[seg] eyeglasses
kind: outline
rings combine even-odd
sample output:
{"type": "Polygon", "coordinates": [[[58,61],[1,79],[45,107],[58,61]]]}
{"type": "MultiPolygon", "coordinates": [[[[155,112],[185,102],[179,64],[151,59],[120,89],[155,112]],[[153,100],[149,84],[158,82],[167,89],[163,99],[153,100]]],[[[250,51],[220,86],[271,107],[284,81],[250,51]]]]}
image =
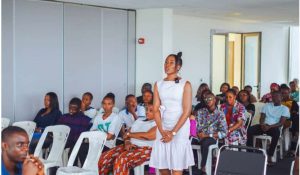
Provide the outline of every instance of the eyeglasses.
{"type": "Polygon", "coordinates": [[[207,103],[213,100],[215,98],[213,97],[206,97],[208,98],[204,98],[204,101],[207,103]]]}

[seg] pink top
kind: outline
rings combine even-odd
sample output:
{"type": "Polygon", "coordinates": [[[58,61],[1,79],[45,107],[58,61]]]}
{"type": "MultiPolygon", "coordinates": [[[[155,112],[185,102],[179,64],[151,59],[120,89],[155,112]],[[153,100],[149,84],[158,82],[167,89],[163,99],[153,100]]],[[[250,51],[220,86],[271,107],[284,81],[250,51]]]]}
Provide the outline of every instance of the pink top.
{"type": "Polygon", "coordinates": [[[197,137],[197,133],[196,120],[195,119],[191,119],[190,122],[190,136],[197,137]]]}

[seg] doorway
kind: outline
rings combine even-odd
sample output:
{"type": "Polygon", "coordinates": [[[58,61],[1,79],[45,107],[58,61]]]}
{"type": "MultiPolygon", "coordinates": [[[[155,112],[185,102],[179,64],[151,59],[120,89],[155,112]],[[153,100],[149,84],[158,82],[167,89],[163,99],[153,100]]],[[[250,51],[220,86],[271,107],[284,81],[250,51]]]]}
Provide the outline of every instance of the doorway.
{"type": "Polygon", "coordinates": [[[261,47],[261,32],[249,33],[239,33],[227,32],[225,33],[213,33],[211,43],[212,41],[211,57],[212,61],[211,66],[211,88],[214,93],[218,94],[220,89],[220,85],[224,82],[229,83],[231,87],[236,86],[241,90],[246,85],[252,86],[252,94],[258,98],[260,98],[260,75],[261,63],[260,59],[261,47]]]}

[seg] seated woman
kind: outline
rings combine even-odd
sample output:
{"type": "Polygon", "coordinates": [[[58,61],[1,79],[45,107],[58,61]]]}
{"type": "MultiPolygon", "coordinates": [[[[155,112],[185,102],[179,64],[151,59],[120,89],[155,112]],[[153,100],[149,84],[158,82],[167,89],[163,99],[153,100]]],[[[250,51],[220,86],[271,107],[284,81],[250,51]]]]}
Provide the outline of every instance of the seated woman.
{"type": "Polygon", "coordinates": [[[143,102],[138,104],[139,113],[139,117],[144,117],[145,120],[146,115],[146,111],[145,107],[149,104],[152,104],[153,102],[153,92],[150,90],[146,89],[145,91],[144,89],[144,92],[142,96],[143,102]]]}
{"type": "Polygon", "coordinates": [[[192,104],[193,108],[192,109],[199,103],[201,102],[201,96],[203,91],[205,90],[209,90],[209,88],[208,84],[204,83],[201,83],[197,90],[197,94],[196,95],[192,100],[192,104]]]}
{"type": "MultiPolygon", "coordinates": [[[[107,96],[113,99],[113,101],[115,101],[115,97],[114,93],[110,92],[105,95],[107,98],[107,96]]],[[[113,113],[117,114],[121,111],[116,107],[114,106],[112,110],[113,113]]],[[[104,114],[105,111],[104,111],[103,107],[101,107],[98,112],[97,115],[101,115],[104,114]]]]}
{"type": "Polygon", "coordinates": [[[114,98],[108,95],[107,95],[103,98],[102,103],[102,107],[104,111],[105,112],[96,116],[92,126],[90,130],[92,131],[95,130],[99,130],[103,132],[107,133],[107,140],[113,140],[116,136],[117,133],[119,133],[121,124],[121,120],[120,120],[118,115],[114,113],[113,112],[113,108],[115,103],[114,98]]]}
{"type": "Polygon", "coordinates": [[[145,120],[141,118],[137,119],[133,124],[130,130],[124,135],[125,144],[120,145],[109,150],[103,153],[100,158],[98,163],[99,171],[99,175],[108,174],[112,169],[115,175],[129,175],[129,169],[140,165],[146,161],[148,161],[150,158],[152,147],[152,143],[156,136],[156,124],[154,118],[153,105],[148,103],[146,114],[147,119],[145,120]]]}
{"type": "MultiPolygon", "coordinates": [[[[28,151],[32,154],[40,138],[42,133],[47,126],[55,125],[57,121],[62,114],[59,108],[59,104],[57,95],[53,92],[49,92],[45,95],[44,100],[44,108],[43,108],[39,111],[34,119],[35,124],[36,122],[36,127],[35,132],[30,145],[30,151],[28,151]]],[[[46,148],[50,145],[52,141],[52,137],[48,136],[46,139],[43,147],[46,148]]]]}
{"type": "MultiPolygon", "coordinates": [[[[249,112],[251,115],[253,117],[255,113],[255,105],[251,103],[250,97],[250,93],[246,90],[241,90],[238,94],[238,100],[237,98],[238,102],[239,102],[244,105],[245,108],[247,112],[249,112]]],[[[250,121],[250,125],[251,125],[252,120],[247,119],[247,121],[245,125],[246,127],[250,121]]]]}
{"type": "Polygon", "coordinates": [[[247,137],[246,129],[244,125],[245,121],[246,121],[245,116],[245,109],[244,105],[243,105],[236,100],[236,95],[234,90],[230,89],[226,92],[226,101],[225,103],[221,105],[220,109],[224,112],[225,115],[228,128],[228,133],[226,138],[225,139],[225,143],[229,145],[236,144],[244,145],[246,143],[247,137]]]}
{"type": "Polygon", "coordinates": [[[220,88],[220,90],[221,94],[216,95],[216,100],[217,100],[216,104],[221,104],[225,103],[226,99],[225,100],[225,95],[228,89],[230,89],[230,85],[229,84],[225,82],[225,83],[222,84],[220,88]]]}
{"type": "Polygon", "coordinates": [[[227,125],[224,113],[218,109],[216,107],[215,102],[216,104],[216,99],[213,93],[208,93],[205,99],[204,100],[206,104],[206,107],[199,110],[197,118],[197,136],[199,137],[200,141],[202,158],[201,163],[201,170],[204,174],[206,172],[205,167],[208,153],[208,149],[210,145],[215,144],[217,139],[222,139],[226,137],[227,131],[227,125]]]}
{"type": "Polygon", "coordinates": [[[94,108],[90,106],[93,99],[93,97],[92,93],[88,92],[85,92],[82,96],[81,110],[84,114],[92,119],[91,121],[92,123],[94,118],[97,114],[97,110],[94,108]]]}

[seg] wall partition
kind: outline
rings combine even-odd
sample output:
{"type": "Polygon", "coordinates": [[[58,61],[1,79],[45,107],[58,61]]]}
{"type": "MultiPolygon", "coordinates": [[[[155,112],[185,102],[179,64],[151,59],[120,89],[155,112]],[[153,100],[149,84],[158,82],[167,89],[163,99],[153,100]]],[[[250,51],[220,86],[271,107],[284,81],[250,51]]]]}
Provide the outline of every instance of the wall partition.
{"type": "Polygon", "coordinates": [[[60,107],[63,113],[68,111],[68,103],[72,97],[77,97],[81,98],[82,93],[88,91],[93,93],[94,97],[92,106],[99,108],[103,97],[106,93],[111,92],[116,93],[116,106],[120,108],[124,106],[124,98],[129,93],[134,93],[135,81],[134,77],[135,71],[135,30],[135,12],[121,9],[113,9],[67,3],[43,1],[17,0],[4,0],[2,6],[2,23],[3,27],[2,34],[2,82],[2,117],[10,118],[13,121],[32,120],[39,109],[43,107],[43,100],[45,93],[51,91],[56,92],[59,97],[60,107]]]}

